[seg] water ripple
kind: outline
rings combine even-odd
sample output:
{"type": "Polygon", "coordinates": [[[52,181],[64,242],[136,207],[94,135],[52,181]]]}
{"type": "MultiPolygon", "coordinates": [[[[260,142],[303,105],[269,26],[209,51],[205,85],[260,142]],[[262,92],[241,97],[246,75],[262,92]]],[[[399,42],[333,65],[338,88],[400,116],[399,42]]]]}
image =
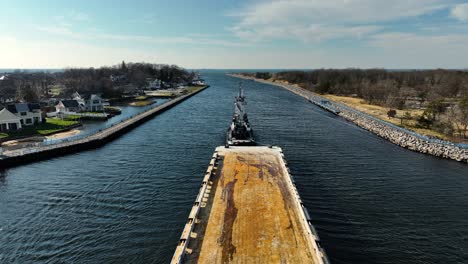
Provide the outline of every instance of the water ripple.
{"type": "MultiPolygon", "coordinates": [[[[212,87],[101,148],[36,163],[0,172],[0,263],[169,263],[214,148],[223,144],[225,131],[231,119],[233,100],[239,81],[218,72],[207,72],[205,78],[212,87]]],[[[249,82],[245,84],[248,101],[247,108],[258,140],[262,143],[280,145],[284,151],[301,196],[309,211],[332,263],[466,263],[468,259],[468,195],[468,177],[466,165],[404,150],[312,105],[305,100],[282,89],[264,84],[249,82]]]]}

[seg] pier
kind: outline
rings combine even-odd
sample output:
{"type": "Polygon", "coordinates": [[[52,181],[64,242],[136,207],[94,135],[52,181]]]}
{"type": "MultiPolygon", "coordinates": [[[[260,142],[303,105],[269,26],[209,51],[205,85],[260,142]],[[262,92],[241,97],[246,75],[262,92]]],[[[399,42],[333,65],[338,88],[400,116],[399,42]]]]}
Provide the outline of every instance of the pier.
{"type": "Polygon", "coordinates": [[[199,192],[193,205],[172,259],[172,264],[185,263],[316,263],[323,264],[328,263],[327,257],[320,245],[319,238],[312,225],[309,213],[303,204],[295,186],[294,180],[287,167],[282,150],[278,147],[235,146],[227,148],[221,147],[216,148],[202,182],[199,192]]]}
{"type": "Polygon", "coordinates": [[[24,163],[50,158],[88,149],[96,148],[110,141],[134,128],[140,124],[165,111],[171,108],[185,100],[209,87],[208,85],[193,92],[178,97],[165,103],[112,126],[96,133],[85,138],[67,141],[62,143],[25,148],[8,151],[3,151],[0,155],[0,168],[10,167],[24,163]]]}

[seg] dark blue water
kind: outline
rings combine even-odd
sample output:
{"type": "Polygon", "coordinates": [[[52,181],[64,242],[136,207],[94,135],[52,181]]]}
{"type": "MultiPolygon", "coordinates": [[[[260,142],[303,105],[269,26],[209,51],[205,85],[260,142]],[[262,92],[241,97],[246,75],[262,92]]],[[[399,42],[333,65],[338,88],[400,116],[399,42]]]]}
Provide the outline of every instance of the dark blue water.
{"type": "Polygon", "coordinates": [[[82,130],[82,134],[92,134],[96,132],[96,130],[103,129],[107,128],[113,124],[116,124],[123,121],[133,117],[138,114],[163,104],[169,100],[165,98],[159,98],[157,99],[153,99],[155,103],[143,107],[129,106],[128,104],[122,105],[116,104],[111,106],[117,107],[121,110],[121,114],[113,116],[105,121],[84,121],[82,126],[77,129],[82,130]]]}
{"type": "MultiPolygon", "coordinates": [[[[214,148],[224,143],[224,135],[233,111],[233,98],[236,93],[239,80],[224,76],[221,71],[204,72],[204,77],[211,87],[101,148],[7,170],[0,174],[0,263],[169,263],[214,148]]],[[[468,263],[468,165],[404,150],[323,111],[297,96],[277,87],[245,81],[249,115],[259,142],[280,145],[284,150],[302,197],[306,204],[332,263],[468,263]]]]}

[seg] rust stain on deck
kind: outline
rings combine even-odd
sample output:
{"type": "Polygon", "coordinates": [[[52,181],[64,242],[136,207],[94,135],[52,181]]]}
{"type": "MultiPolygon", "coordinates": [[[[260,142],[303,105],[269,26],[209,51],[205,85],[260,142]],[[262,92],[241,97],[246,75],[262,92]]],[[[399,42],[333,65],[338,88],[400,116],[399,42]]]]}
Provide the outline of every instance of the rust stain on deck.
{"type": "Polygon", "coordinates": [[[279,151],[262,147],[224,148],[218,153],[222,159],[222,165],[219,166],[217,174],[213,176],[213,191],[209,196],[209,207],[202,209],[198,220],[201,224],[195,226],[194,233],[199,234],[188,246],[190,253],[185,260],[190,263],[319,263],[317,256],[311,249],[312,241],[302,221],[298,205],[288,184],[289,177],[279,151]]]}

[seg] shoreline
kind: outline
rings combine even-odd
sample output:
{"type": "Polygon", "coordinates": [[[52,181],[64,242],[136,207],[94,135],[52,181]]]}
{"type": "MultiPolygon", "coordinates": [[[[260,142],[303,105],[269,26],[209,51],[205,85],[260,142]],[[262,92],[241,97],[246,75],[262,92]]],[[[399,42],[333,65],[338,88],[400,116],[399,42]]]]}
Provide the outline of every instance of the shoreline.
{"type": "Polygon", "coordinates": [[[229,76],[246,80],[250,80],[283,88],[308,100],[312,103],[336,115],[341,117],[370,132],[392,143],[404,148],[421,153],[443,158],[450,159],[465,163],[468,163],[468,150],[457,146],[455,143],[451,142],[430,139],[413,131],[398,127],[383,120],[373,117],[353,108],[341,104],[295,85],[269,81],[245,76],[238,74],[226,74],[229,76]],[[326,105],[322,102],[326,100],[326,105]]]}
{"type": "Polygon", "coordinates": [[[0,152],[0,166],[3,168],[12,167],[23,164],[40,160],[44,160],[59,156],[63,156],[67,154],[97,148],[124,134],[155,116],[168,110],[187,99],[195,95],[209,87],[207,84],[206,86],[176,98],[165,103],[138,114],[126,120],[122,120],[120,123],[114,124],[111,127],[101,130],[97,133],[75,140],[65,140],[65,142],[56,144],[44,144],[30,148],[25,148],[9,151],[0,152]]]}

